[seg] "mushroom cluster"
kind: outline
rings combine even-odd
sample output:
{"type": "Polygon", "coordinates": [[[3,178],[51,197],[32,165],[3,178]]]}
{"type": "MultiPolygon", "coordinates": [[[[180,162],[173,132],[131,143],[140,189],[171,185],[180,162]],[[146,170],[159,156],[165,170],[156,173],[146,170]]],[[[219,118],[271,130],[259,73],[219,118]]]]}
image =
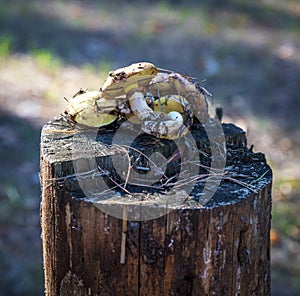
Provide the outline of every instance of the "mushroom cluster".
{"type": "Polygon", "coordinates": [[[65,113],[70,119],[79,124],[91,127],[100,127],[108,125],[121,118],[125,118],[134,123],[141,124],[141,128],[143,132],[153,135],[159,138],[176,139],[188,133],[193,121],[194,116],[201,122],[205,122],[209,119],[207,99],[211,94],[192,78],[172,71],[158,68],[152,64],[147,62],[141,62],[109,72],[108,76],[103,85],[99,91],[85,91],[81,90],[74,95],[72,99],[67,99],[67,105],[65,113]]]}

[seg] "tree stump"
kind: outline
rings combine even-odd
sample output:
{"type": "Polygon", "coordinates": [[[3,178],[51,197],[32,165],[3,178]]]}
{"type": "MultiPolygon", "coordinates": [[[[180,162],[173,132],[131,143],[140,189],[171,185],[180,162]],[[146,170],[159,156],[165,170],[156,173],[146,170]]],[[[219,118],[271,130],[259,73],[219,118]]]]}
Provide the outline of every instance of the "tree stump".
{"type": "MultiPolygon", "coordinates": [[[[126,151],[127,145],[112,145],[115,130],[103,132],[75,129],[62,117],[53,120],[44,126],[41,137],[41,182],[42,192],[41,217],[46,295],[211,295],[270,295],[270,244],[271,192],[272,173],[263,154],[254,152],[248,148],[245,133],[233,124],[222,124],[226,142],[226,158],[212,160],[211,146],[215,139],[207,139],[207,134],[200,125],[194,126],[192,131],[201,165],[197,169],[197,178],[182,170],[185,161],[182,154],[192,154],[189,140],[183,143],[158,139],[145,135],[138,136],[126,151]],[[220,183],[209,199],[203,198],[204,187],[209,193],[214,175],[220,178],[220,183]],[[224,163],[224,171],[207,171],[212,162],[224,163]],[[154,166],[162,154],[165,161],[165,167],[154,166]],[[190,185],[194,189],[189,193],[190,185]],[[130,178],[131,172],[135,178],[130,178]]],[[[136,138],[131,134],[127,139],[136,138]]],[[[195,169],[188,163],[187,168],[195,169]]]]}

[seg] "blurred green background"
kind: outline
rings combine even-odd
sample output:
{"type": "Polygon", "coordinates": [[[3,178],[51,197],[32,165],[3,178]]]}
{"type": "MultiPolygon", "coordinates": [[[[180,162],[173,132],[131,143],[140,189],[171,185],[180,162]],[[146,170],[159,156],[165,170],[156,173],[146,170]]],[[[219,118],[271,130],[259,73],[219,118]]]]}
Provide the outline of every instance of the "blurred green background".
{"type": "Polygon", "coordinates": [[[300,1],[261,0],[247,1],[241,0],[213,1],[133,1],[0,1],[0,209],[0,295],[43,295],[43,276],[39,218],[40,189],[39,184],[39,137],[43,123],[62,112],[65,106],[64,97],[70,97],[81,88],[99,89],[108,71],[138,61],[149,61],[163,68],[169,68],[196,78],[214,95],[214,105],[224,107],[224,122],[233,122],[247,131],[249,145],[254,144],[254,150],[264,152],[274,172],[272,237],[272,295],[300,295],[300,124],[300,1]]]}

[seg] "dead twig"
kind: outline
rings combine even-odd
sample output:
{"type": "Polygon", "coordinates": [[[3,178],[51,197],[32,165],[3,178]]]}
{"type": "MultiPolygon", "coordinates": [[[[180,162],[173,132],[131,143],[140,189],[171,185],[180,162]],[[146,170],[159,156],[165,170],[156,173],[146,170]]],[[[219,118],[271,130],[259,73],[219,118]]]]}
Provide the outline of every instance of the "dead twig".
{"type": "MultiPolygon", "coordinates": [[[[127,193],[127,194],[131,194],[128,190],[118,183],[112,178],[108,175],[107,177],[109,178],[111,182],[112,182],[123,191],[127,193]]],[[[100,171],[104,171],[103,170],[99,165],[98,168],[100,171]]]]}
{"type": "Polygon", "coordinates": [[[249,185],[252,185],[257,182],[261,180],[270,170],[268,170],[264,172],[261,176],[249,183],[249,185]]]}

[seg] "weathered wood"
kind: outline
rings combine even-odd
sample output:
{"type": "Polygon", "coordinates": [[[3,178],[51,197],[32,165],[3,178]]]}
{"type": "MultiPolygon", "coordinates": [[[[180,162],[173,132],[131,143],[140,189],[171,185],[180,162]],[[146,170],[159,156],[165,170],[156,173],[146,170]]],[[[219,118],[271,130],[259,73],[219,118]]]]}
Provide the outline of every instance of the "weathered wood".
{"type": "MultiPolygon", "coordinates": [[[[101,178],[98,167],[103,171],[113,171],[114,167],[108,156],[117,155],[117,160],[126,158],[118,149],[110,147],[114,132],[101,133],[76,131],[61,118],[57,118],[44,126],[41,138],[41,176],[42,192],[41,215],[46,295],[227,295],[270,295],[270,250],[269,237],[271,210],[271,189],[272,173],[262,154],[247,150],[245,133],[240,129],[232,125],[223,125],[227,147],[226,174],[214,196],[204,205],[197,200],[197,192],[201,192],[204,183],[197,183],[192,199],[181,190],[171,190],[167,192],[144,188],[140,193],[134,185],[127,190],[136,190],[137,194],[127,195],[113,194],[108,190],[106,196],[108,200],[101,199],[101,210],[93,203],[98,197],[93,193],[103,186],[97,182],[97,178],[101,178]],[[127,222],[126,218],[145,212],[151,213],[154,209],[161,212],[158,218],[144,221],[138,217],[127,222]],[[81,187],[89,188],[93,194],[87,197],[86,190],[81,187]],[[108,214],[112,210],[122,220],[108,214]],[[159,201],[170,200],[167,210],[165,204],[159,201]],[[80,173],[76,168],[76,162],[80,163],[80,173]],[[146,202],[141,207],[141,200],[146,202]]],[[[141,137],[141,141],[134,144],[148,156],[156,151],[162,152],[168,158],[176,153],[176,145],[170,141],[153,142],[153,138],[141,137]]],[[[200,130],[196,129],[193,134],[198,146],[201,150],[201,162],[209,164],[209,144],[200,130]]],[[[113,186],[120,178],[117,173],[111,173],[106,186],[113,186]]],[[[177,172],[176,163],[167,168],[169,176],[177,172]]]]}

